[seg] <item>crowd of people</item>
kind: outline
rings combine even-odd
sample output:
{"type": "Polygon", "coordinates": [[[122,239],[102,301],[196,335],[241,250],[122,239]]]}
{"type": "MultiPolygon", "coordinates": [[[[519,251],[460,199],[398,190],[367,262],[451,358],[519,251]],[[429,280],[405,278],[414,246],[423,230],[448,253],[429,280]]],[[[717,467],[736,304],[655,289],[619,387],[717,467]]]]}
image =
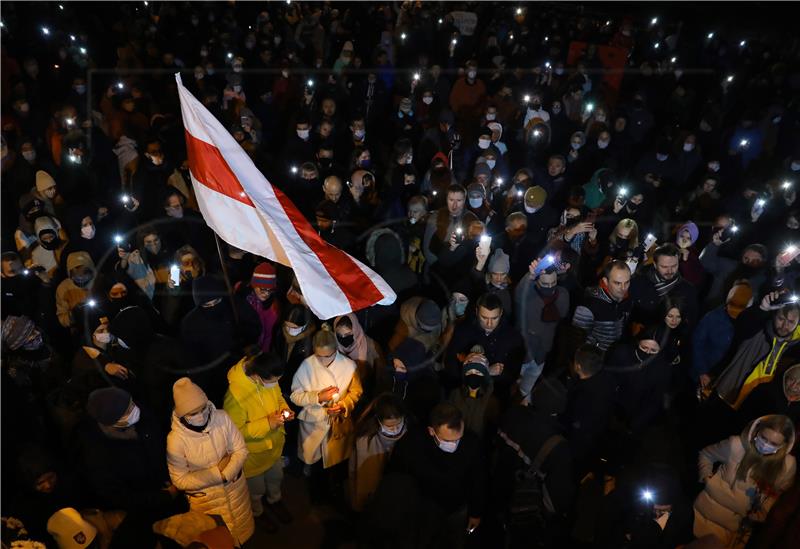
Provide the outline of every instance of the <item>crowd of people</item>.
{"type": "Polygon", "coordinates": [[[754,31],[630,5],[622,16],[573,4],[381,2],[363,3],[268,2],[264,3],[5,3],[2,18],[2,546],[77,548],[271,547],[269,536],[300,522],[297,490],[308,493],[312,513],[332,507],[344,525],[327,543],[372,548],[427,547],[779,548],[800,540],[800,488],[793,449],[800,412],[800,210],[796,201],[800,180],[800,44],[790,25],[754,31]],[[315,318],[292,269],[223,242],[206,225],[193,187],[175,80],[176,73],[324,240],[370,265],[397,293],[396,301],[328,319],[315,318]]]}

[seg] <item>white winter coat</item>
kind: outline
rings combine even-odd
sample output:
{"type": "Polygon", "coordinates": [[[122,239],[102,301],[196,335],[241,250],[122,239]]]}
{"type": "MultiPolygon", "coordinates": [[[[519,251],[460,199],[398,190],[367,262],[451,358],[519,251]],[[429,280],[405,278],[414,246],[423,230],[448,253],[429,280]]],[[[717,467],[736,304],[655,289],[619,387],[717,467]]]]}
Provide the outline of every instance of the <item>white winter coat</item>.
{"type": "Polygon", "coordinates": [[[248,488],[242,470],[248,453],[244,439],[226,412],[217,409],[210,403],[212,416],[203,432],[195,432],[184,426],[173,412],[171,430],[167,438],[167,460],[170,477],[175,486],[186,493],[192,510],[211,515],[220,515],[239,546],[247,541],[254,533],[254,522],[248,488]],[[222,473],[218,470],[218,463],[227,454],[231,455],[230,460],[222,473]]]}
{"type": "Polygon", "coordinates": [[[327,367],[320,364],[316,356],[312,355],[305,359],[298,369],[293,379],[290,397],[293,403],[303,408],[298,415],[299,425],[298,450],[301,460],[307,464],[313,464],[322,459],[324,468],[328,468],[347,459],[352,448],[352,422],[351,413],[362,394],[362,387],[356,372],[356,365],[351,359],[337,352],[334,361],[327,367]],[[335,402],[343,406],[344,410],[340,417],[333,419],[327,415],[327,405],[318,403],[318,392],[330,386],[339,387],[339,396],[335,402]]]}

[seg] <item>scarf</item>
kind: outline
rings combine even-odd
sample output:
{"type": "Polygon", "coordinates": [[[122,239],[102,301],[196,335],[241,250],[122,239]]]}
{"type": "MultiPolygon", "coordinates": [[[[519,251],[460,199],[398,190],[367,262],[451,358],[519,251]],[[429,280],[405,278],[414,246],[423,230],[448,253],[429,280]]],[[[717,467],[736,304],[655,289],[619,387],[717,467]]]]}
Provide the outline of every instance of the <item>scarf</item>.
{"type": "Polygon", "coordinates": [[[663,297],[669,293],[679,281],[681,277],[679,273],[670,281],[663,280],[655,269],[653,269],[653,273],[652,280],[654,282],[656,291],[659,298],[663,297]]]}
{"type": "Polygon", "coordinates": [[[352,326],[353,335],[354,339],[352,344],[345,348],[339,341],[337,336],[337,345],[339,352],[345,355],[356,363],[362,362],[366,363],[370,362],[368,340],[359,322],[353,312],[337,318],[334,322],[334,330],[342,318],[349,318],[352,326]]]}
{"type": "Polygon", "coordinates": [[[258,339],[258,345],[263,352],[268,352],[271,346],[273,330],[275,324],[278,320],[277,300],[273,300],[271,306],[265,308],[257,297],[254,292],[250,292],[245,298],[247,302],[256,313],[259,318],[261,328],[261,332],[258,339]]]}
{"type": "Polygon", "coordinates": [[[538,294],[542,300],[543,306],[541,314],[541,320],[544,322],[557,322],[561,319],[561,315],[556,305],[559,294],[559,289],[556,287],[554,292],[550,296],[545,296],[540,293],[538,294]]]}

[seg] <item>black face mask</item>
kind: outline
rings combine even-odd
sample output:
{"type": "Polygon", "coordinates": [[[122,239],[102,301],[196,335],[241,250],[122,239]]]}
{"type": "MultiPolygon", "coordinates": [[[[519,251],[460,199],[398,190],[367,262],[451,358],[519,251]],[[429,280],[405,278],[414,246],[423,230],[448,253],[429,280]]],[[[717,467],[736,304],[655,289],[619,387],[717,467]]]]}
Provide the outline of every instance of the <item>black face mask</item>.
{"type": "Polygon", "coordinates": [[[536,286],[536,290],[539,294],[540,296],[545,297],[550,297],[555,293],[556,289],[555,287],[547,288],[542,288],[538,286],[536,286]]]}
{"type": "Polygon", "coordinates": [[[477,390],[483,386],[483,376],[475,375],[474,374],[465,376],[465,385],[469,388],[473,390],[477,390]]]}
{"type": "Polygon", "coordinates": [[[340,344],[344,347],[347,348],[351,346],[354,342],[354,336],[355,335],[351,334],[346,336],[337,335],[337,339],[340,344]]]}
{"type": "Polygon", "coordinates": [[[629,238],[625,238],[617,237],[616,240],[616,248],[619,249],[623,250],[627,250],[629,246],[629,238]]]}
{"type": "Polygon", "coordinates": [[[330,158],[321,158],[320,157],[319,162],[320,167],[326,170],[330,169],[334,161],[330,158]]]}
{"type": "Polygon", "coordinates": [[[86,275],[74,276],[70,278],[76,286],[80,288],[86,288],[90,283],[92,279],[93,274],[84,274],[86,275]]]}
{"type": "Polygon", "coordinates": [[[313,178],[311,179],[303,179],[305,185],[311,187],[317,187],[319,184],[319,178],[313,178]]]}
{"type": "Polygon", "coordinates": [[[42,240],[38,240],[40,244],[44,249],[52,251],[57,249],[62,243],[61,239],[57,235],[57,237],[50,241],[51,242],[46,242],[42,240]]]}

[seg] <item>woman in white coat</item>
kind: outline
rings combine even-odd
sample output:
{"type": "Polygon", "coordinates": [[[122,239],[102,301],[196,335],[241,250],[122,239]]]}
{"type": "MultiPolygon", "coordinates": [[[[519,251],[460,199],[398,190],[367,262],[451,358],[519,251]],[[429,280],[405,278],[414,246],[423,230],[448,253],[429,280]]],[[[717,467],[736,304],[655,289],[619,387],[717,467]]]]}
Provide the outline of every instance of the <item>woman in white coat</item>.
{"type": "MultiPolygon", "coordinates": [[[[311,476],[311,466],[321,462],[322,468],[328,469],[346,461],[352,448],[353,434],[352,412],[362,393],[362,387],[356,371],[356,364],[350,359],[338,352],[336,336],[327,324],[314,335],[313,344],[314,354],[304,360],[293,378],[291,401],[302,409],[298,415],[299,425],[299,457],[306,465],[306,475],[311,476]]],[[[311,481],[312,487],[320,483],[311,481]]]]}
{"type": "Polygon", "coordinates": [[[173,389],[175,407],[172,418],[172,427],[167,439],[167,458],[169,473],[173,484],[187,494],[191,510],[210,515],[220,515],[239,547],[252,536],[254,529],[254,520],[246,481],[242,472],[248,453],[245,442],[240,432],[225,411],[216,409],[202,390],[189,379],[184,377],[175,382],[173,389]]]}
{"type": "Polygon", "coordinates": [[[751,534],[752,522],[763,522],[779,495],[792,485],[796,472],[796,460],[790,453],[795,440],[795,428],[790,418],[780,415],[769,415],[756,419],[749,424],[740,436],[734,436],[705,448],[700,452],[699,463],[700,480],[705,483],[705,487],[694,502],[695,517],[694,536],[702,537],[712,533],[719,541],[722,548],[744,548],[751,534]]]}

